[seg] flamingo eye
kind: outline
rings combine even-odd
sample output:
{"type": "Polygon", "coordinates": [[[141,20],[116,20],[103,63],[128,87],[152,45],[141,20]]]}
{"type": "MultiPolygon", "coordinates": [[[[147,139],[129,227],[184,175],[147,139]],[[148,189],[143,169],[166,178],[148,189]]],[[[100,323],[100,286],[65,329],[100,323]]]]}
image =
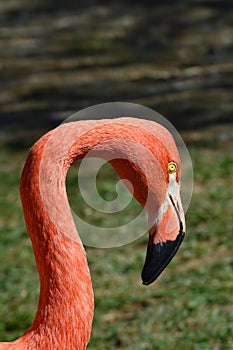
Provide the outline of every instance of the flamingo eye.
{"type": "Polygon", "coordinates": [[[169,173],[173,174],[174,173],[175,173],[177,168],[177,164],[174,162],[170,162],[168,165],[168,169],[169,173]]]}

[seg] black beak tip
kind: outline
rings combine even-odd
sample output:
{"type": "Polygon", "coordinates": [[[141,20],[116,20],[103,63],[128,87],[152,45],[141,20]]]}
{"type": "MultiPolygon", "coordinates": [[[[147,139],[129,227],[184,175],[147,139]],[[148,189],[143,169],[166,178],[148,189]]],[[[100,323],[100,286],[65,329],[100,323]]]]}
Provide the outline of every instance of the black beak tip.
{"type": "Polygon", "coordinates": [[[181,230],[177,237],[174,241],[169,240],[164,243],[148,244],[146,258],[141,277],[142,277],[142,282],[144,285],[148,285],[155,281],[166,267],[172,259],[178,250],[178,249],[184,238],[185,233],[181,230]]]}

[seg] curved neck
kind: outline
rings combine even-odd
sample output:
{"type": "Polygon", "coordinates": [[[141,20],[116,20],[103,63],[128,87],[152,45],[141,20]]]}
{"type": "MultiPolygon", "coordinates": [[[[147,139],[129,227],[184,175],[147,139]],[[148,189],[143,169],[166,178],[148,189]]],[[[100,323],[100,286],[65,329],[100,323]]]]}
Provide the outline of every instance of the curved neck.
{"type": "Polygon", "coordinates": [[[25,165],[21,180],[21,196],[27,228],[31,239],[40,278],[40,295],[37,314],[32,325],[25,335],[13,342],[15,349],[28,349],[28,344],[32,344],[32,349],[85,349],[90,336],[94,305],[92,287],[85,251],[81,243],[74,224],[68,201],[65,186],[66,174],[70,165],[77,159],[81,159],[91,151],[97,156],[109,160],[109,155],[113,155],[111,162],[121,178],[129,180],[134,185],[134,197],[144,206],[148,204],[147,211],[154,215],[155,208],[160,206],[166,195],[162,185],[159,192],[155,180],[167,181],[164,169],[167,162],[173,160],[171,155],[175,148],[173,141],[162,126],[148,121],[126,118],[122,119],[95,121],[82,121],[62,125],[47,134],[36,143],[31,150],[25,165]],[[148,192],[152,192],[151,201],[147,202],[148,192]],[[163,146],[165,137],[167,148],[163,146]],[[149,152],[145,154],[145,147],[149,152]],[[124,154],[124,161],[120,158],[124,154]]]}
{"type": "Polygon", "coordinates": [[[37,312],[33,324],[23,336],[14,342],[17,349],[28,349],[28,344],[34,349],[85,349],[90,337],[94,306],[94,300],[90,275],[86,258],[86,254],[77,234],[69,207],[65,189],[65,180],[66,172],[72,160],[67,154],[55,160],[52,153],[49,160],[46,153],[51,153],[49,150],[53,132],[46,135],[35,144],[30,152],[22,174],[20,190],[26,224],[32,243],[40,279],[40,294],[37,312]],[[55,169],[59,167],[61,171],[56,174],[55,169]],[[51,208],[47,207],[52,198],[51,208]],[[44,193],[45,188],[48,192],[44,193]]]}

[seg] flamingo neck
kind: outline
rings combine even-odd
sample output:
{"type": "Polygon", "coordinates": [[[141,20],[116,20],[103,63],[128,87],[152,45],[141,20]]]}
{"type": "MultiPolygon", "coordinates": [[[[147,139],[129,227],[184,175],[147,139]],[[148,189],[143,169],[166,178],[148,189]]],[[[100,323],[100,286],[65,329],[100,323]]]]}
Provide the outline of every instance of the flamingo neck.
{"type": "Polygon", "coordinates": [[[64,124],[45,135],[32,148],[24,168],[21,180],[21,196],[27,229],[31,239],[40,278],[40,295],[38,309],[33,324],[23,336],[14,342],[8,344],[8,349],[54,349],[84,350],[90,337],[94,306],[92,285],[85,252],[74,224],[65,189],[65,178],[69,167],[75,160],[83,158],[88,152],[94,148],[97,156],[107,159],[109,154],[118,154],[117,159],[111,160],[112,164],[120,176],[130,181],[134,185],[134,197],[144,206],[149,190],[152,194],[156,201],[150,203],[147,209],[148,213],[152,212],[163,203],[166,193],[166,186],[156,187],[156,181],[166,181],[165,170],[167,162],[172,159],[168,152],[174,152],[175,147],[167,132],[157,124],[129,118],[122,118],[117,120],[99,121],[86,121],[64,124]],[[139,143],[148,149],[150,155],[146,155],[142,150],[129,146],[129,140],[135,144],[139,143]],[[161,146],[164,136],[168,146],[166,150],[161,146]],[[152,135],[154,127],[156,131],[156,137],[152,135]],[[120,155],[124,155],[125,159],[122,163],[120,155]]]}
{"type": "Polygon", "coordinates": [[[66,169],[62,167],[67,160],[66,156],[54,160],[52,155],[48,162],[46,157],[49,146],[49,140],[52,133],[49,133],[35,144],[31,150],[23,171],[21,182],[21,196],[26,224],[32,243],[40,279],[40,294],[37,312],[33,324],[26,333],[12,344],[17,350],[22,349],[85,349],[90,337],[93,316],[94,302],[91,279],[86,258],[86,253],[78,237],[71,215],[65,189],[65,181],[66,171],[72,159],[66,164],[66,169]],[[44,193],[43,182],[46,176],[51,186],[46,194],[44,193]],[[53,197],[53,204],[49,210],[45,197],[53,197]],[[60,225],[55,222],[54,215],[60,221],[60,225]],[[61,168],[61,172],[56,174],[56,168],[61,168]],[[59,219],[59,210],[64,210],[59,219]],[[67,230],[68,234],[64,234],[63,230],[67,230]],[[56,198],[56,192],[61,194],[56,198]]]}

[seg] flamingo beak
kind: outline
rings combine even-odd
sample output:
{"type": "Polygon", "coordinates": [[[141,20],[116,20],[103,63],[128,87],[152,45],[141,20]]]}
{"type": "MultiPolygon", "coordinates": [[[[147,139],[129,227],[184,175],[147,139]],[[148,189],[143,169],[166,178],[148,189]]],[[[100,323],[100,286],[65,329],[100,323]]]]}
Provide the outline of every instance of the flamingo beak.
{"type": "MultiPolygon", "coordinates": [[[[175,186],[176,190],[174,192],[174,185],[169,186],[165,203],[163,205],[160,210],[161,214],[149,231],[149,240],[147,248],[146,258],[142,273],[142,281],[144,285],[148,285],[155,281],[175,255],[183,240],[185,235],[185,222],[183,210],[181,203],[179,187],[175,181],[177,186],[175,186]]],[[[172,182],[174,182],[172,178],[172,182]]]]}

